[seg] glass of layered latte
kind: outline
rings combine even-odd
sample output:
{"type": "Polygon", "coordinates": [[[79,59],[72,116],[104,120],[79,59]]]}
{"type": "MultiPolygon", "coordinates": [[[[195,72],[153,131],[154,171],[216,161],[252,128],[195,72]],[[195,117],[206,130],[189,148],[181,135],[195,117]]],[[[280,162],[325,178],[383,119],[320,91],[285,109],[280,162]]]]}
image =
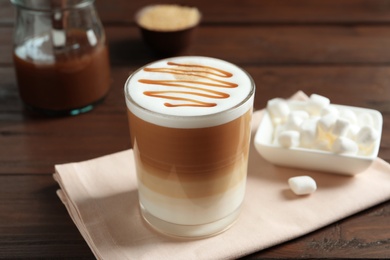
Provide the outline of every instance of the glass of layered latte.
{"type": "Polygon", "coordinates": [[[170,58],[154,62],[139,69],[130,76],[125,84],[125,93],[129,123],[131,143],[134,151],[140,207],[143,218],[155,229],[168,235],[186,238],[200,238],[217,234],[229,228],[236,220],[239,215],[245,192],[251,123],[255,85],[249,74],[234,64],[214,58],[195,56],[183,56],[170,58]]]}

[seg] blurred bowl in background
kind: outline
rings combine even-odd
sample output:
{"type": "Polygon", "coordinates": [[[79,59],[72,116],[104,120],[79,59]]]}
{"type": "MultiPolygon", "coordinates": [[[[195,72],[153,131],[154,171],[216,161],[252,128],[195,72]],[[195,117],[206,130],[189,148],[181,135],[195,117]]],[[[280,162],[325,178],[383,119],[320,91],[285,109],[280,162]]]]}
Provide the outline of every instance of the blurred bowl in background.
{"type": "Polygon", "coordinates": [[[201,20],[201,14],[196,7],[192,7],[179,5],[165,4],[157,4],[144,7],[137,12],[135,16],[135,21],[139,28],[144,41],[155,54],[162,57],[178,55],[184,53],[190,45],[193,39],[195,30],[201,20]]]}

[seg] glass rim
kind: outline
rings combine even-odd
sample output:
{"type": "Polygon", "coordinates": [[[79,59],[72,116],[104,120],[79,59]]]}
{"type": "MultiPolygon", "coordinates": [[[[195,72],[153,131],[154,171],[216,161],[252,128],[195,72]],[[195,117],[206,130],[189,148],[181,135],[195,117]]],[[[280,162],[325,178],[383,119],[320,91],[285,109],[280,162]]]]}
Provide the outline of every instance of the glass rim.
{"type": "MultiPolygon", "coordinates": [[[[246,70],[239,66],[230,62],[218,58],[194,55],[192,56],[181,56],[166,58],[154,61],[147,64],[139,68],[133,72],[129,76],[126,81],[124,85],[124,90],[126,101],[126,103],[129,102],[142,112],[152,116],[163,118],[170,120],[198,120],[217,117],[220,115],[234,111],[242,107],[254,96],[256,87],[255,83],[252,77],[246,70]],[[170,115],[162,113],[157,112],[144,107],[137,103],[131,96],[128,90],[128,86],[131,79],[135,75],[146,67],[161,61],[178,58],[184,58],[186,57],[197,57],[209,59],[214,59],[223,61],[231,64],[241,70],[248,78],[251,84],[250,90],[245,98],[235,105],[225,110],[209,114],[201,115],[190,115],[186,116],[178,115],[170,115]]],[[[127,109],[131,110],[127,104],[126,104],[127,109]]]]}
{"type": "Polygon", "coordinates": [[[51,6],[50,7],[50,2],[52,2],[48,0],[46,1],[39,1],[39,4],[35,4],[30,1],[14,0],[10,0],[11,4],[19,8],[27,11],[36,12],[50,13],[68,10],[75,9],[82,9],[94,4],[95,0],[81,0],[76,2],[74,1],[60,1],[66,3],[62,6],[58,5],[58,4],[51,6]]]}

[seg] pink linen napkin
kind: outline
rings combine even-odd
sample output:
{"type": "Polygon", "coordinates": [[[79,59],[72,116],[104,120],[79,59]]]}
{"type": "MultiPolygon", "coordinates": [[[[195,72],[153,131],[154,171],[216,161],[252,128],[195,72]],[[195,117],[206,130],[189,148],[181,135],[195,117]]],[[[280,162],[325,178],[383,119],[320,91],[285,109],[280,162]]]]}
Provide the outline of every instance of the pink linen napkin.
{"type": "MultiPolygon", "coordinates": [[[[287,168],[275,166],[267,162],[257,153],[252,142],[250,153],[246,196],[240,217],[233,227],[218,236],[199,240],[177,240],[156,233],[145,224],[140,215],[138,205],[137,184],[132,149],[86,161],[55,166],[56,172],[54,176],[60,187],[57,194],[65,205],[71,217],[96,257],[100,259],[232,259],[258,251],[303,235],[358,212],[390,199],[390,165],[379,158],[365,171],[353,177],[287,168]],[[309,175],[316,180],[318,188],[316,192],[308,196],[296,196],[289,189],[287,179],[299,175],[309,175]]],[[[262,111],[254,112],[252,134],[254,134],[262,116],[262,111]]],[[[304,93],[299,92],[292,98],[299,99],[308,98],[304,93]]]]}

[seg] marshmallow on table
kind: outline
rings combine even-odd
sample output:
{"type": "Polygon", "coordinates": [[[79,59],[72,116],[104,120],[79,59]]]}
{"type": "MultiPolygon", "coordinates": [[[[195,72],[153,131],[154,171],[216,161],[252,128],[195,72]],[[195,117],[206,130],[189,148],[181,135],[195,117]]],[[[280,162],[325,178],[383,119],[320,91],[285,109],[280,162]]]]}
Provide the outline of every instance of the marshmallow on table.
{"type": "Polygon", "coordinates": [[[309,176],[297,176],[288,179],[288,183],[291,190],[297,195],[304,195],[312,193],[317,189],[317,186],[315,180],[309,176]]]}

